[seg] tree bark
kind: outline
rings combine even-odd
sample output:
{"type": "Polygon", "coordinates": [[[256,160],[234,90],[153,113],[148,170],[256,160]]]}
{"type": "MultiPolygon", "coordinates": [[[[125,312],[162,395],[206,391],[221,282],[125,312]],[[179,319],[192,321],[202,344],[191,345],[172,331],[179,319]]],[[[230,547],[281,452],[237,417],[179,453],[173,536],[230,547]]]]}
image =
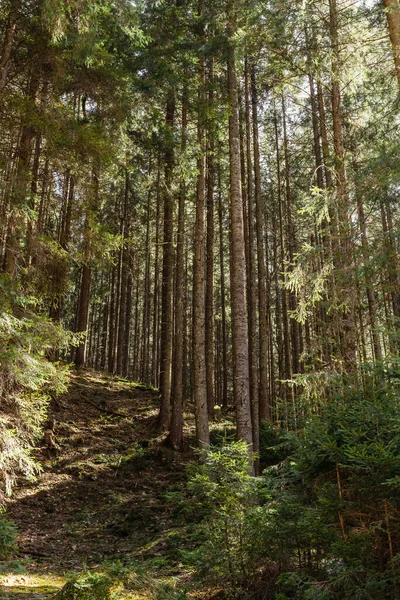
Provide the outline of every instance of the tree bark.
{"type": "MultiPolygon", "coordinates": [[[[184,348],[184,317],[185,283],[184,272],[185,268],[184,261],[185,212],[186,186],[182,179],[179,192],[178,205],[178,221],[176,259],[175,293],[174,297],[175,301],[174,308],[175,317],[174,332],[173,359],[172,390],[172,409],[171,426],[168,441],[171,446],[174,450],[182,450],[183,444],[183,364],[184,356],[183,352],[184,348]]],[[[181,150],[182,154],[185,152],[187,131],[187,108],[188,101],[186,89],[182,98],[182,129],[181,150]]]]}
{"type": "Polygon", "coordinates": [[[174,162],[173,133],[175,109],[175,93],[172,88],[167,101],[165,122],[167,131],[167,135],[164,159],[164,218],[163,251],[161,302],[160,378],[160,385],[161,405],[158,420],[158,430],[163,431],[169,430],[170,420],[171,392],[172,338],[173,319],[172,314],[174,253],[173,242],[173,216],[174,202],[172,188],[172,182],[174,162]]]}
{"type": "MultiPolygon", "coordinates": [[[[204,122],[205,118],[205,69],[204,58],[201,57],[199,63],[198,117],[197,139],[199,148],[199,157],[197,163],[198,173],[196,199],[196,216],[194,240],[193,279],[193,357],[194,395],[196,426],[196,440],[200,447],[209,445],[210,441],[209,435],[206,372],[205,322],[206,280],[206,222],[205,218],[206,200],[206,155],[204,122]]],[[[199,7],[199,14],[201,18],[203,11],[203,4],[200,0],[199,7]]]]}
{"type": "Polygon", "coordinates": [[[227,25],[228,41],[228,87],[229,101],[231,113],[229,119],[230,194],[231,242],[231,300],[232,322],[233,376],[233,390],[236,413],[237,432],[238,438],[243,440],[248,444],[250,453],[253,447],[249,380],[248,331],[246,296],[246,270],[244,248],[243,202],[242,191],[240,157],[239,112],[235,52],[233,37],[235,30],[229,21],[227,25]]]}
{"type": "Polygon", "coordinates": [[[387,19],[390,38],[392,46],[396,75],[398,84],[400,91],[400,4],[399,0],[384,0],[385,10],[387,19]]]}
{"type": "Polygon", "coordinates": [[[341,342],[341,352],[345,370],[354,371],[356,364],[356,351],[355,322],[352,283],[353,277],[353,269],[351,251],[351,225],[349,215],[349,201],[345,160],[345,150],[344,146],[340,86],[341,61],[339,47],[339,38],[337,0],[329,0],[330,18],[329,22],[332,51],[332,69],[331,92],[333,132],[335,159],[336,184],[338,198],[339,232],[340,236],[339,240],[340,254],[335,258],[340,271],[341,281],[340,280],[341,301],[345,306],[340,315],[341,320],[339,327],[341,342]]]}
{"type": "Polygon", "coordinates": [[[17,19],[21,4],[21,0],[12,0],[11,3],[9,17],[2,50],[0,57],[0,106],[3,100],[5,88],[7,84],[7,80],[10,66],[10,62],[17,23],[17,19]]]}
{"type": "MultiPolygon", "coordinates": [[[[252,156],[252,133],[250,107],[250,73],[249,60],[246,56],[245,63],[245,83],[244,87],[246,138],[246,167],[247,183],[246,187],[247,205],[248,265],[247,289],[248,309],[249,345],[249,377],[252,427],[253,449],[255,453],[259,453],[259,400],[258,359],[259,355],[257,333],[257,308],[258,301],[255,263],[254,199],[253,165],[252,156]]],[[[254,466],[256,476],[259,471],[259,459],[257,458],[254,466]]]]}
{"type": "Polygon", "coordinates": [[[265,259],[263,227],[263,216],[261,192],[261,181],[260,158],[258,117],[258,98],[256,80],[255,66],[252,64],[251,75],[252,122],[253,130],[254,177],[256,224],[257,262],[258,276],[258,299],[259,321],[259,415],[261,420],[270,420],[268,369],[268,323],[269,291],[267,288],[267,275],[265,259]]]}
{"type": "MultiPolygon", "coordinates": [[[[215,318],[214,309],[214,202],[215,171],[214,158],[215,143],[214,142],[214,128],[210,119],[208,119],[208,141],[207,164],[207,224],[206,257],[207,262],[206,271],[205,337],[206,355],[206,372],[208,413],[211,418],[214,414],[215,397],[214,388],[215,384],[214,361],[214,332],[215,326],[214,322],[215,318]]],[[[208,109],[212,111],[213,103],[213,92],[212,88],[213,80],[213,63],[210,61],[208,76],[211,85],[211,89],[208,95],[208,109]]]]}

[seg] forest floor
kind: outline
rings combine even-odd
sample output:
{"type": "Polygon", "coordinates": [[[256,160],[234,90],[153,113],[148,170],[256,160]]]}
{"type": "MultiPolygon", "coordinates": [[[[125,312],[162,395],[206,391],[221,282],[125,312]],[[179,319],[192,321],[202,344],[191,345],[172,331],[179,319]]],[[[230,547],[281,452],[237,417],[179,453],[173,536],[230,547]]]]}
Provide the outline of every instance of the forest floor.
{"type": "MultiPolygon", "coordinates": [[[[181,454],[169,450],[156,435],[155,424],[159,403],[156,393],[124,380],[89,371],[72,374],[68,393],[52,402],[51,413],[55,419],[55,439],[59,448],[54,456],[44,447],[38,448],[37,457],[43,469],[36,482],[19,481],[8,506],[7,516],[15,522],[19,531],[17,560],[7,566],[0,563],[0,599],[5,600],[42,600],[52,598],[69,576],[88,568],[95,568],[106,560],[129,559],[145,572],[157,572],[151,583],[144,577],[132,598],[147,599],[146,587],[157,585],[170,587],[183,584],[191,575],[182,568],[179,551],[186,525],[174,500],[186,483],[185,465],[193,456],[193,423],[189,419],[186,434],[188,451],[181,454]]],[[[195,598],[209,597],[200,592],[188,597],[195,598]]]]}

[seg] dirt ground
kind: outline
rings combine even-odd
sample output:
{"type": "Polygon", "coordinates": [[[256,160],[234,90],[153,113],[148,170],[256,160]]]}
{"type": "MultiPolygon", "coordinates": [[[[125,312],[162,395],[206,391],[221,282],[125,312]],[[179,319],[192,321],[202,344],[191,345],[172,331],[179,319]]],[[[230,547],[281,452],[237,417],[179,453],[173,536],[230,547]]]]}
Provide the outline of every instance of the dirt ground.
{"type": "Polygon", "coordinates": [[[173,525],[172,521],[173,503],[165,501],[166,493],[180,488],[185,478],[185,463],[189,455],[182,456],[167,449],[154,431],[159,399],[154,391],[140,388],[131,383],[107,375],[85,371],[72,375],[68,393],[52,402],[51,415],[55,420],[55,440],[58,447],[56,451],[47,450],[43,445],[36,451],[43,469],[36,482],[20,480],[8,505],[8,517],[15,522],[19,530],[19,554],[15,572],[0,575],[0,598],[35,600],[51,598],[56,590],[63,585],[66,573],[76,572],[85,567],[95,567],[108,558],[114,559],[130,555],[141,556],[151,547],[153,553],[162,547],[173,525]],[[18,574],[19,564],[27,571],[18,574]]]}

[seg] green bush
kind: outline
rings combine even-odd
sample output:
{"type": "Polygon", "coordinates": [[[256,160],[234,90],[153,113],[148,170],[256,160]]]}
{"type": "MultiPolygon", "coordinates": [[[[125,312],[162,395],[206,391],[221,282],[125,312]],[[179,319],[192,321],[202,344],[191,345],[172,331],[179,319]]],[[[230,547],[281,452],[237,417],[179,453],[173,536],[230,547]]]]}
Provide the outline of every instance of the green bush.
{"type": "Polygon", "coordinates": [[[65,348],[75,340],[59,325],[40,315],[40,310],[35,299],[24,294],[6,275],[1,275],[0,280],[0,398],[1,406],[0,429],[0,505],[4,494],[10,494],[17,472],[22,473],[29,478],[33,478],[39,467],[31,455],[32,447],[41,435],[43,422],[45,418],[51,394],[61,393],[66,389],[67,369],[46,359],[51,350],[65,348]]]}
{"type": "Polygon", "coordinates": [[[266,488],[270,496],[260,510],[260,521],[265,553],[279,564],[281,571],[286,573],[280,577],[281,593],[280,598],[297,598],[305,600],[368,598],[395,599],[398,593],[396,581],[400,579],[400,502],[399,498],[400,470],[400,416],[399,377],[396,371],[388,369],[366,373],[363,388],[355,382],[342,381],[319,414],[310,419],[298,438],[297,448],[290,458],[266,472],[266,488]]]}
{"type": "Polygon", "coordinates": [[[4,518],[0,513],[0,560],[7,560],[12,554],[16,550],[16,546],[17,530],[13,522],[4,518]]]}
{"type": "Polygon", "coordinates": [[[259,479],[251,478],[247,471],[247,448],[244,443],[236,442],[208,452],[203,463],[193,470],[189,485],[203,519],[197,531],[199,542],[197,549],[191,556],[200,576],[236,590],[262,576],[262,566],[274,566],[270,571],[278,574],[275,600],[295,599],[300,600],[397,600],[400,590],[400,371],[394,361],[389,366],[366,370],[361,381],[347,377],[331,382],[326,401],[317,414],[309,417],[300,433],[280,433],[268,426],[263,426],[261,436],[261,454],[270,465],[259,479]]]}
{"type": "Polygon", "coordinates": [[[255,555],[253,510],[257,504],[257,481],[249,475],[249,458],[247,444],[239,441],[206,451],[203,462],[193,465],[188,487],[204,514],[204,518],[198,527],[195,534],[201,542],[196,550],[186,555],[193,563],[200,578],[210,581],[223,581],[236,586],[253,575],[255,555]]]}
{"type": "Polygon", "coordinates": [[[262,421],[260,425],[259,438],[260,451],[259,453],[261,466],[264,468],[279,463],[287,457],[293,450],[293,436],[288,432],[277,427],[269,421],[262,421]]]}
{"type": "Polygon", "coordinates": [[[117,600],[121,597],[118,591],[115,579],[106,572],[86,572],[73,578],[65,584],[63,588],[55,595],[55,600],[117,600]]]}

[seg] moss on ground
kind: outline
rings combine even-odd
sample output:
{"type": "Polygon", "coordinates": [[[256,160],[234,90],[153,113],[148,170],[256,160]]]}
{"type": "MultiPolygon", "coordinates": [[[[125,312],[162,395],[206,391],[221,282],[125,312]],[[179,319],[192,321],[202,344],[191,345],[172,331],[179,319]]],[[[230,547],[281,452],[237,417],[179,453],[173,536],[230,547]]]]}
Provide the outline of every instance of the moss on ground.
{"type": "Polygon", "coordinates": [[[0,596],[2,600],[46,600],[51,598],[65,583],[65,579],[61,576],[50,574],[36,575],[32,574],[6,574],[0,577],[0,596]]]}

